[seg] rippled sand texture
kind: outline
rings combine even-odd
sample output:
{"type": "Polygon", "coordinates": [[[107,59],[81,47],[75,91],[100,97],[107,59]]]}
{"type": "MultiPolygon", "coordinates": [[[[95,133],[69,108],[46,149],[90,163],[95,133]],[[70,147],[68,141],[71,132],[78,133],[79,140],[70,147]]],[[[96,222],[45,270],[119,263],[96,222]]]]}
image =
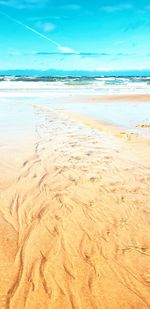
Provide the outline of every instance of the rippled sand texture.
{"type": "Polygon", "coordinates": [[[21,309],[25,308],[36,309],[60,309],[83,309],[87,308],[104,309],[132,308],[139,309],[150,308],[150,205],[150,167],[132,160],[132,152],[126,159],[121,146],[123,142],[105,132],[96,131],[78,123],[59,113],[38,107],[34,107],[38,120],[36,131],[37,139],[33,156],[28,158],[23,164],[16,181],[0,192],[0,308],[21,309]]]}

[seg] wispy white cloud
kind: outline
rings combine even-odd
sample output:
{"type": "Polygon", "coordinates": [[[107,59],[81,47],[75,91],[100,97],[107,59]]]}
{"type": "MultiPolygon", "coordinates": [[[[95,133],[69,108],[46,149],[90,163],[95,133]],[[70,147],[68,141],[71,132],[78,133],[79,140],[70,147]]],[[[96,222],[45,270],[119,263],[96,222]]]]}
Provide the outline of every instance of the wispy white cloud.
{"type": "Polygon", "coordinates": [[[69,47],[64,46],[60,45],[59,44],[58,49],[60,52],[66,54],[64,53],[69,54],[67,53],[71,54],[70,53],[74,54],[78,54],[75,50],[69,47]]]}
{"type": "MultiPolygon", "coordinates": [[[[87,59],[92,58],[90,59],[97,58],[102,59],[116,57],[118,58],[127,57],[139,56],[139,54],[133,53],[118,52],[114,53],[98,52],[97,53],[91,52],[76,52],[72,49],[64,47],[61,46],[58,52],[53,52],[45,51],[35,52],[35,55],[40,56],[58,56],[63,54],[63,56],[67,57],[76,56],[81,58],[81,59],[85,58],[87,59]]],[[[142,56],[146,56],[147,54],[143,53],[142,56]]]]}
{"type": "Polygon", "coordinates": [[[72,10],[78,10],[82,7],[80,5],[73,3],[71,4],[70,4],[62,6],[63,9],[72,10]]]}
{"type": "Polygon", "coordinates": [[[56,27],[56,25],[52,23],[48,22],[37,21],[35,24],[35,27],[45,32],[49,32],[54,30],[56,27]]]}
{"type": "MultiPolygon", "coordinates": [[[[57,48],[57,50],[61,52],[62,53],[78,53],[75,50],[67,46],[65,46],[61,44],[56,40],[52,39],[48,36],[47,35],[42,33],[20,21],[1,11],[0,10],[0,14],[4,16],[8,19],[14,23],[15,23],[19,26],[20,26],[33,33],[40,37],[49,42],[57,48]]],[[[51,26],[47,24],[46,26],[46,30],[51,26]]]]}
{"type": "Polygon", "coordinates": [[[13,7],[17,9],[34,8],[34,7],[39,8],[41,8],[45,6],[49,1],[47,0],[0,0],[0,5],[1,5],[9,7],[13,7]]]}
{"type": "Polygon", "coordinates": [[[116,5],[102,6],[101,9],[102,10],[108,13],[111,13],[124,10],[129,10],[133,8],[133,5],[129,3],[125,3],[123,4],[124,3],[116,5]]]}
{"type": "Polygon", "coordinates": [[[31,21],[43,21],[46,20],[44,21],[51,20],[58,20],[62,18],[62,16],[57,16],[53,15],[55,16],[51,15],[49,16],[44,16],[30,17],[26,18],[26,20],[31,21]]]}

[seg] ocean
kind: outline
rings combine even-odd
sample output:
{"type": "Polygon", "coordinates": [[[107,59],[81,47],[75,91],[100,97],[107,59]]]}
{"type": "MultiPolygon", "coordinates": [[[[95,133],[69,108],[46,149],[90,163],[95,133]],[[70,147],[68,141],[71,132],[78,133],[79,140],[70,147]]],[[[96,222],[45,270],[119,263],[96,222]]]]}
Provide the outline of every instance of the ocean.
{"type": "Polygon", "coordinates": [[[126,76],[128,77],[120,76],[119,77],[113,76],[64,76],[8,76],[0,75],[0,95],[3,96],[7,91],[12,92],[13,91],[17,92],[21,90],[26,92],[27,96],[29,91],[30,93],[35,91],[42,95],[53,95],[57,94],[64,95],[70,94],[71,95],[75,94],[84,95],[92,94],[93,95],[111,95],[138,94],[150,94],[150,76],[143,76],[145,77],[137,76],[126,76]]]}
{"type": "MultiPolygon", "coordinates": [[[[150,124],[150,104],[141,100],[138,104],[136,100],[128,102],[128,99],[118,103],[114,101],[111,102],[101,99],[99,105],[97,100],[91,104],[87,104],[89,101],[85,99],[83,101],[81,97],[88,96],[86,97],[102,96],[140,94],[150,94],[150,76],[140,77],[130,76],[126,77],[122,76],[118,77],[112,76],[113,77],[83,76],[78,77],[72,76],[8,76],[0,76],[0,110],[2,119],[5,124],[10,118],[10,127],[15,118],[15,123],[20,123],[19,119],[23,119],[20,115],[22,108],[23,112],[34,105],[45,106],[51,109],[61,109],[69,111],[92,118],[98,121],[104,121],[120,128],[149,137],[150,135],[150,130],[139,128],[137,125],[150,124]]],[[[27,120],[30,117],[25,115],[27,120]]],[[[30,126],[29,125],[26,121],[26,126],[30,126]]],[[[32,114],[31,108],[29,114],[32,114]]],[[[14,123],[11,127],[15,127],[14,123]]],[[[32,123],[33,119],[29,122],[32,123]]]]}

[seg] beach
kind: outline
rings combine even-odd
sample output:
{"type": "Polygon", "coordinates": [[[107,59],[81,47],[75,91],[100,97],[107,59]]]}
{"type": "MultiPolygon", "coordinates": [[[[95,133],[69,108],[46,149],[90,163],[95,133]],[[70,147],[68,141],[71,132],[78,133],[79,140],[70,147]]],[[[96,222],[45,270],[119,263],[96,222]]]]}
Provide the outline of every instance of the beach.
{"type": "Polygon", "coordinates": [[[145,309],[150,308],[150,238],[149,234],[150,214],[150,133],[148,125],[150,124],[150,94],[144,94],[96,95],[89,94],[83,95],[70,93],[66,95],[53,94],[49,96],[35,95],[36,90],[26,96],[20,90],[12,92],[5,89],[0,96],[1,123],[0,128],[0,170],[1,174],[0,189],[0,308],[11,309],[57,309],[61,308],[66,309],[127,309],[131,308],[145,309]]]}

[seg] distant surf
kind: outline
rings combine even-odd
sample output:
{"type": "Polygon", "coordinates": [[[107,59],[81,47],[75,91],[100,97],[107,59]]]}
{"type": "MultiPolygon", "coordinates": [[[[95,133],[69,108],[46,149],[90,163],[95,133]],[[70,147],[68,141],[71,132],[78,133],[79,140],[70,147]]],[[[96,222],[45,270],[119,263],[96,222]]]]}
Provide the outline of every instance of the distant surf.
{"type": "Polygon", "coordinates": [[[71,76],[15,76],[8,76],[0,75],[0,91],[19,90],[36,90],[44,92],[45,91],[49,93],[56,94],[77,94],[108,95],[114,95],[121,94],[119,95],[128,94],[150,94],[150,76],[140,77],[131,76],[123,77],[124,76],[117,77],[111,76],[113,77],[92,76],[94,77],[84,76],[77,76],[79,77],[71,76]]]}

